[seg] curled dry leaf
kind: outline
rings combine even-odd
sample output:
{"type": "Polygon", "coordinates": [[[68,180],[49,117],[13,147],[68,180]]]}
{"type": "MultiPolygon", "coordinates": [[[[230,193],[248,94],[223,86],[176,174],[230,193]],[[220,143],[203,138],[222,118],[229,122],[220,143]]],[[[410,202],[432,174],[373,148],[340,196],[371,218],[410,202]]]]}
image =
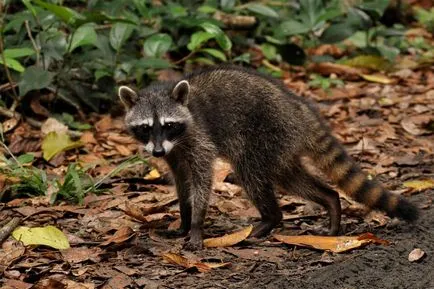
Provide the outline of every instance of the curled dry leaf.
{"type": "Polygon", "coordinates": [[[274,235],[274,238],[281,242],[292,245],[296,245],[305,247],[309,247],[322,250],[326,250],[331,251],[337,253],[348,251],[352,249],[357,248],[370,243],[387,245],[390,243],[388,241],[380,239],[371,233],[367,233],[357,236],[322,236],[304,235],[296,236],[274,235]]]}
{"type": "Polygon", "coordinates": [[[408,260],[411,262],[415,262],[420,260],[425,256],[425,252],[423,251],[419,248],[415,248],[409,253],[408,260]]]}
{"type": "Polygon", "coordinates": [[[400,124],[405,131],[413,135],[417,136],[431,134],[434,132],[424,128],[425,127],[429,125],[427,124],[434,123],[434,116],[431,114],[423,114],[421,115],[414,116],[410,117],[407,117],[403,118],[400,124]]]}
{"type": "Polygon", "coordinates": [[[434,179],[423,179],[419,180],[415,180],[407,181],[403,183],[403,186],[409,188],[413,191],[421,191],[434,188],[434,179]]]}
{"type": "Polygon", "coordinates": [[[372,82],[384,84],[390,84],[394,82],[394,80],[389,78],[386,76],[377,74],[373,75],[361,74],[361,77],[366,80],[372,82]]]}
{"type": "Polygon", "coordinates": [[[65,133],[65,135],[68,131],[68,127],[64,124],[58,121],[57,119],[53,118],[48,118],[43,124],[41,128],[41,130],[42,134],[47,135],[52,132],[55,132],[59,134],[65,133]]]}
{"type": "Polygon", "coordinates": [[[231,264],[230,262],[222,263],[216,263],[202,262],[195,260],[188,259],[180,255],[173,253],[168,252],[162,255],[164,260],[170,263],[174,264],[179,265],[185,268],[190,268],[195,267],[201,272],[207,272],[211,270],[211,269],[230,266],[231,264]]]}
{"type": "Polygon", "coordinates": [[[105,241],[100,244],[102,246],[109,245],[107,244],[114,243],[118,244],[126,241],[135,235],[135,233],[130,227],[126,226],[125,227],[121,227],[120,229],[116,231],[114,235],[110,237],[105,241]]]}
{"type": "Polygon", "coordinates": [[[234,233],[222,236],[223,237],[209,238],[204,240],[204,246],[207,247],[226,247],[234,245],[244,240],[249,236],[253,229],[252,225],[249,226],[241,230],[234,233]]]}

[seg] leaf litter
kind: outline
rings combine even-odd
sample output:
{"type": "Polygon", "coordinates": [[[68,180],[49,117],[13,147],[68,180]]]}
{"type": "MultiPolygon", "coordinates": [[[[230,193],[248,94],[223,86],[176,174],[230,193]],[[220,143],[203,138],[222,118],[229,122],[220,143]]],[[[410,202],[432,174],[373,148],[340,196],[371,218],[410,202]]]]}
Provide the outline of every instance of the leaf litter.
{"type": "MultiPolygon", "coordinates": [[[[193,256],[181,250],[184,239],[164,239],[153,234],[154,229],[179,229],[180,221],[173,182],[160,183],[169,171],[167,166],[152,158],[121,171],[115,169],[132,155],[141,154],[139,146],[127,133],[120,118],[108,115],[89,115],[87,121],[93,128],[73,137],[59,127],[44,133],[29,126],[24,122],[16,122],[5,136],[13,153],[35,152],[33,164],[45,169],[48,179],[60,176],[60,184],[70,163],[77,162],[81,167],[89,166],[87,174],[107,189],[101,196],[92,191],[84,197],[82,205],[72,205],[62,198],[52,207],[47,195],[34,197],[12,193],[8,188],[20,181],[0,174],[8,192],[1,200],[5,202],[0,211],[0,221],[17,217],[25,217],[22,225],[31,228],[54,226],[63,233],[71,248],[59,250],[45,246],[24,245],[12,237],[2,243],[0,251],[0,272],[6,285],[27,288],[35,283],[38,289],[56,286],[69,286],[73,288],[116,288],[141,286],[151,283],[170,287],[195,285],[205,287],[214,283],[226,287],[237,284],[259,285],[262,279],[271,281],[272,276],[279,276],[303,278],[318,268],[318,261],[325,270],[335,270],[347,255],[346,264],[363,260],[357,253],[372,256],[370,262],[382,262],[375,252],[406,259],[396,252],[409,252],[417,246],[427,252],[424,258],[421,252],[412,253],[407,257],[428,266],[430,250],[421,245],[430,246],[422,230],[409,233],[391,229],[396,223],[379,211],[366,215],[364,209],[345,197],[341,198],[344,214],[342,222],[346,232],[354,236],[325,237],[305,234],[316,234],[316,229],[327,227],[328,218],[322,209],[311,209],[307,203],[279,192],[279,199],[283,200],[281,208],[286,220],[274,235],[281,236],[294,245],[289,247],[271,238],[259,243],[241,242],[249,236],[251,225],[258,217],[256,209],[244,198],[240,186],[224,181],[232,168],[223,162],[217,162],[208,218],[205,225],[206,236],[222,236],[206,239],[207,248],[193,256]],[[61,138],[65,146],[47,149],[43,139],[55,130],[57,136],[50,140],[61,138]],[[42,158],[54,160],[56,154],[63,154],[62,158],[50,165],[44,163],[42,158]],[[322,250],[341,253],[328,255],[325,263],[322,250]],[[381,244],[375,247],[360,247],[369,243],[381,244]],[[385,242],[391,242],[387,250],[383,249],[385,242]],[[110,178],[101,178],[114,171],[110,178]],[[208,278],[200,278],[206,272],[208,278]],[[48,278],[45,272],[54,275],[48,278]],[[172,250],[163,252],[168,247],[172,250]]],[[[398,71],[385,71],[381,62],[351,66],[326,62],[306,68],[284,68],[284,84],[306,97],[316,100],[321,111],[328,119],[334,132],[365,170],[380,177],[390,190],[413,193],[412,198],[423,209],[421,226],[427,230],[432,210],[434,167],[434,136],[432,126],[434,87],[433,75],[416,63],[401,58],[398,71]],[[327,77],[337,77],[345,82],[343,87],[333,87],[328,91],[319,88],[313,89],[306,84],[312,71],[327,77]],[[371,79],[364,81],[363,75],[371,79]]],[[[334,45],[322,49],[336,53],[341,53],[334,45]]]]}

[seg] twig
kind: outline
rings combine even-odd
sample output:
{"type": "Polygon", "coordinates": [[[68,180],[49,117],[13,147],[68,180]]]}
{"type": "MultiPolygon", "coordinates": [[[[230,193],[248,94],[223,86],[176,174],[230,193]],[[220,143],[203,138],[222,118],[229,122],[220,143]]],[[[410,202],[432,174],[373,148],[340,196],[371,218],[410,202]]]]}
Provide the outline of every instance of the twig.
{"type": "Polygon", "coordinates": [[[0,229],[0,243],[7,239],[11,232],[19,225],[22,220],[22,219],[18,217],[14,217],[4,226],[0,229]]]}
{"type": "Polygon", "coordinates": [[[10,82],[0,85],[0,92],[5,91],[6,91],[13,88],[14,87],[18,86],[18,84],[16,83],[8,83],[10,82]]]}
{"type": "Polygon", "coordinates": [[[187,55],[179,60],[176,61],[172,64],[177,65],[185,61],[194,55],[194,54],[198,51],[194,50],[187,55]]]}
{"type": "Polygon", "coordinates": [[[37,45],[32,35],[32,33],[29,25],[29,21],[28,20],[24,20],[27,33],[32,43],[34,49],[36,53],[36,66],[39,66],[40,62],[40,49],[37,45]]]}

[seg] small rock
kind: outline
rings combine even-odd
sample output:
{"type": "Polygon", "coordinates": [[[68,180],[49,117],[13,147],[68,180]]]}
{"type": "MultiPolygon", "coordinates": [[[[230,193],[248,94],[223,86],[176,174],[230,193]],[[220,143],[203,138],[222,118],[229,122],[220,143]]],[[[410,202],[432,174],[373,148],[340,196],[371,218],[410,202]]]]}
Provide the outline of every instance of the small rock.
{"type": "Polygon", "coordinates": [[[415,248],[409,253],[408,260],[411,262],[415,262],[420,260],[425,256],[425,252],[423,251],[419,248],[415,248]]]}

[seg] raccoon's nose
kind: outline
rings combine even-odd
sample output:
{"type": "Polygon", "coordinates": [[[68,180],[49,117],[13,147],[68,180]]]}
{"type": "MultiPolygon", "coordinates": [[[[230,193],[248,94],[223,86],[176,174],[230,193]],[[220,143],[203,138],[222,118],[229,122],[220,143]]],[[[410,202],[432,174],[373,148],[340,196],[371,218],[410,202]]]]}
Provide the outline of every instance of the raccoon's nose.
{"type": "Polygon", "coordinates": [[[161,157],[165,155],[165,151],[163,147],[155,147],[152,152],[152,155],[155,157],[161,157]]]}

